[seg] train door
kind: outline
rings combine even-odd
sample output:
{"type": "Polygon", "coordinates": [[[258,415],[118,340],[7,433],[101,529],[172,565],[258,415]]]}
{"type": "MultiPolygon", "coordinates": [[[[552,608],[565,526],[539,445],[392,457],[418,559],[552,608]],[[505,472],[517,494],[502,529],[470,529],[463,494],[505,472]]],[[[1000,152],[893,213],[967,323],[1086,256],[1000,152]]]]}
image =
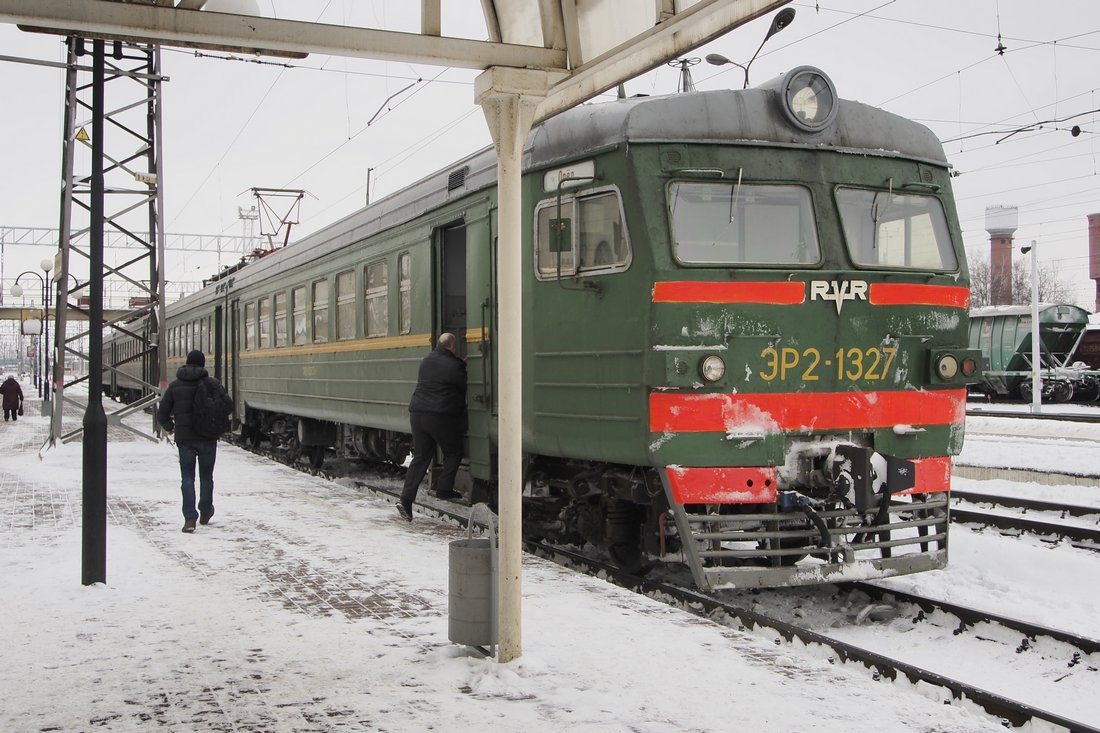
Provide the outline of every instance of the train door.
{"type": "Polygon", "coordinates": [[[223,345],[224,341],[223,310],[223,306],[217,305],[214,312],[212,340],[214,365],[214,377],[221,382],[225,383],[229,380],[223,377],[223,364],[224,358],[223,345]]]}
{"type": "Polygon", "coordinates": [[[491,368],[492,268],[494,263],[491,242],[491,214],[487,210],[482,217],[471,207],[467,212],[473,218],[437,231],[438,259],[436,289],[439,305],[436,315],[438,332],[449,331],[458,336],[458,353],[467,362],[467,410],[468,422],[464,448],[465,459],[459,474],[459,490],[468,492],[473,502],[490,500],[489,490],[495,471],[493,443],[493,417],[491,411],[491,386],[493,379],[491,368]]]}
{"type": "Polygon", "coordinates": [[[466,265],[466,227],[462,223],[442,230],[440,236],[440,259],[441,263],[440,294],[441,311],[439,317],[440,330],[434,335],[447,331],[454,333],[458,341],[457,354],[464,359],[467,355],[467,288],[466,265]]]}

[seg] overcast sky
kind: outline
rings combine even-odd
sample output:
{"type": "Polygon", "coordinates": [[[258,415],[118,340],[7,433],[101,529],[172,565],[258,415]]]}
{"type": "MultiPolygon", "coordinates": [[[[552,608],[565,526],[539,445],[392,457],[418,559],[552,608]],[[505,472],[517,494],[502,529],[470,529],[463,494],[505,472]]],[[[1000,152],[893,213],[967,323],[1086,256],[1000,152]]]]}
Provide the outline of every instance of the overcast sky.
{"type": "MultiPolygon", "coordinates": [[[[842,97],[876,105],[927,124],[940,138],[959,175],[953,181],[968,252],[988,256],[985,216],[987,206],[1018,206],[1017,245],[1038,241],[1040,263],[1058,267],[1078,304],[1093,310],[1095,285],[1087,277],[1087,214],[1100,212],[1097,194],[1100,39],[1100,5],[1093,0],[1061,0],[1055,5],[1025,0],[833,0],[819,3],[794,2],[794,24],[770,40],[751,68],[751,83],[761,83],[799,64],[817,65],[830,75],[842,97]]],[[[223,60],[165,48],[162,69],[172,79],[163,86],[166,232],[199,234],[244,233],[237,207],[252,207],[251,187],[306,189],[296,233],[304,234],[356,210],[365,200],[369,167],[373,200],[490,143],[483,115],[473,102],[472,71],[316,56],[286,65],[223,60]]],[[[5,174],[0,177],[0,226],[57,228],[62,102],[61,72],[0,60],[0,147],[5,174]]],[[[419,4],[400,0],[331,0],[325,3],[259,0],[263,14],[415,32],[419,4]]],[[[0,24],[0,55],[61,60],[63,47],[57,38],[27,34],[0,24]]],[[[753,56],[771,17],[757,20],[690,54],[700,58],[713,51],[743,63],[753,56]]],[[[482,38],[480,0],[444,0],[444,34],[482,38]]],[[[628,95],[674,93],[679,71],[662,68],[625,84],[628,95]]],[[[734,67],[717,68],[702,62],[691,70],[698,89],[742,86],[742,72],[734,67]]],[[[8,247],[5,278],[51,253],[8,247]]],[[[169,279],[194,280],[213,271],[201,257],[178,265],[170,256],[168,267],[202,272],[169,271],[169,279]]]]}

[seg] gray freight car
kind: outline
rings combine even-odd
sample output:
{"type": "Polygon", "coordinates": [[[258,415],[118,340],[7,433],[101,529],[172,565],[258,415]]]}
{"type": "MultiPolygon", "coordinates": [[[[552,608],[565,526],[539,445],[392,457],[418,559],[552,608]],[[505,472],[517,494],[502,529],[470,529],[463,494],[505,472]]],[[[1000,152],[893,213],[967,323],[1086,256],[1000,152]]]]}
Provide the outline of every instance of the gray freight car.
{"type": "MultiPolygon", "coordinates": [[[[970,347],[981,350],[983,362],[983,380],[972,387],[990,397],[1031,400],[1032,390],[1032,306],[992,306],[970,310],[970,347]]],[[[1040,369],[1042,380],[1042,400],[1046,402],[1095,401],[1100,393],[1100,373],[1083,366],[1074,366],[1074,357],[1089,322],[1089,311],[1070,304],[1040,304],[1038,310],[1039,317],[1040,369]]]]}

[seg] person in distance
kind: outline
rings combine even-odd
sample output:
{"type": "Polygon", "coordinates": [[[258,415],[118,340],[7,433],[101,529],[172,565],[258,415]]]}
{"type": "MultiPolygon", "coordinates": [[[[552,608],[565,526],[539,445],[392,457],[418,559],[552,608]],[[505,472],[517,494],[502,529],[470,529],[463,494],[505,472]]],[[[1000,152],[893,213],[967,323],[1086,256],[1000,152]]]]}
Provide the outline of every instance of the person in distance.
{"type": "Polygon", "coordinates": [[[15,421],[23,412],[23,401],[24,397],[21,387],[13,375],[9,374],[0,386],[0,394],[2,394],[2,404],[5,421],[15,421]]]}

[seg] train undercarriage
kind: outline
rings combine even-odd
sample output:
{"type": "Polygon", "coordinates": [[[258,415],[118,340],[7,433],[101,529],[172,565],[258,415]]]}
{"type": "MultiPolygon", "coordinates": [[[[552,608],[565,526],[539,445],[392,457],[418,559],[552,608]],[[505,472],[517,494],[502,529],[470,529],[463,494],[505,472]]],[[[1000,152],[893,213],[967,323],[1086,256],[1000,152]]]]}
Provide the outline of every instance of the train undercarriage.
{"type": "MultiPolygon", "coordinates": [[[[817,440],[796,447],[799,457],[788,461],[781,484],[794,488],[777,489],[771,500],[757,503],[679,502],[667,467],[634,466],[530,455],[525,462],[524,505],[524,536],[529,539],[604,549],[615,564],[629,572],[644,572],[659,562],[686,563],[701,587],[743,587],[812,583],[862,566],[860,577],[908,573],[938,567],[946,564],[948,492],[897,495],[913,488],[913,463],[878,454],[871,448],[842,441],[817,440]]],[[[318,421],[249,408],[239,437],[254,448],[265,442],[288,461],[305,461],[317,470],[330,458],[403,466],[411,450],[411,435],[399,432],[318,421]]],[[[457,486],[473,501],[497,502],[488,482],[474,480],[462,468],[457,486]]]]}

